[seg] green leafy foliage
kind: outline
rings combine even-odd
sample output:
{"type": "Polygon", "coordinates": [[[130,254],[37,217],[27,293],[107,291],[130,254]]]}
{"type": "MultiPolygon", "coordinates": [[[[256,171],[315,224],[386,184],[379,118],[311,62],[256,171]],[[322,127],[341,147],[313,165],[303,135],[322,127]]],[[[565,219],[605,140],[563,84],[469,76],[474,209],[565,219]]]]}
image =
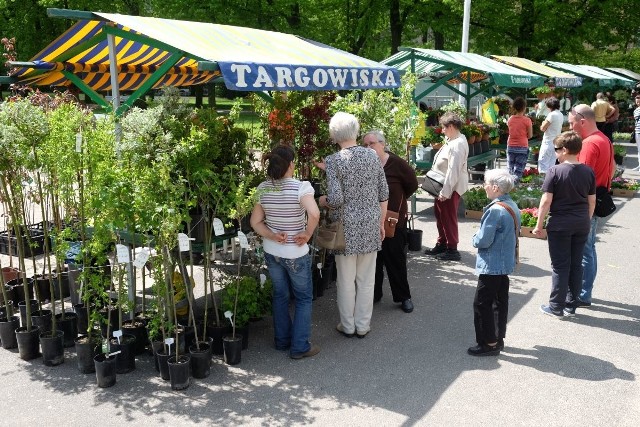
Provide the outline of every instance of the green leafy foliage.
{"type": "Polygon", "coordinates": [[[264,314],[260,299],[263,294],[255,277],[243,276],[237,280],[230,278],[224,284],[221,303],[221,308],[223,312],[230,311],[234,313],[234,321],[237,327],[241,327],[245,325],[249,322],[250,318],[262,316],[264,314]],[[237,310],[234,308],[236,304],[236,291],[237,293],[237,310]]]}

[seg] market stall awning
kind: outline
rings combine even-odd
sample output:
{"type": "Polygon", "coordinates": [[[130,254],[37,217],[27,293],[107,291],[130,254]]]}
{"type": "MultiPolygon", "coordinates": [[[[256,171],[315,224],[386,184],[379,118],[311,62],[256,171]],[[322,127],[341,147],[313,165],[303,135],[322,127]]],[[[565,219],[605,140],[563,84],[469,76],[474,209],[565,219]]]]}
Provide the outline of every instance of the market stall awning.
{"type": "MultiPolygon", "coordinates": [[[[414,71],[420,75],[431,77],[436,80],[442,77],[452,77],[466,71],[483,74],[497,86],[508,87],[534,87],[544,84],[544,78],[537,74],[530,73],[477,54],[415,48],[401,48],[398,53],[382,61],[384,63],[392,66],[402,71],[414,71]]],[[[468,80],[460,76],[459,80],[463,82],[468,80]]]]}
{"type": "Polygon", "coordinates": [[[585,65],[577,65],[554,61],[542,61],[542,63],[556,69],[572,73],[579,76],[592,79],[597,82],[600,86],[606,87],[617,86],[623,86],[630,87],[634,85],[633,81],[629,79],[613,73],[600,67],[585,65]]]}
{"type": "Polygon", "coordinates": [[[66,11],[65,17],[84,17],[27,63],[15,63],[19,68],[15,76],[21,82],[33,85],[66,86],[81,83],[95,91],[111,90],[109,36],[113,36],[120,90],[135,90],[141,87],[154,72],[163,74],[151,87],[196,85],[221,77],[229,89],[248,91],[383,89],[399,87],[400,82],[397,70],[382,64],[309,40],[293,35],[255,29],[207,23],[93,12],[66,11]]]}
{"type": "Polygon", "coordinates": [[[541,75],[549,79],[552,79],[555,86],[566,88],[578,87],[582,85],[582,78],[570,73],[565,72],[533,61],[528,59],[510,56],[491,55],[490,57],[495,60],[529,72],[541,75]]]}
{"type": "Polygon", "coordinates": [[[633,80],[636,82],[640,82],[640,74],[630,70],[623,68],[605,67],[605,69],[614,73],[633,80]]]}

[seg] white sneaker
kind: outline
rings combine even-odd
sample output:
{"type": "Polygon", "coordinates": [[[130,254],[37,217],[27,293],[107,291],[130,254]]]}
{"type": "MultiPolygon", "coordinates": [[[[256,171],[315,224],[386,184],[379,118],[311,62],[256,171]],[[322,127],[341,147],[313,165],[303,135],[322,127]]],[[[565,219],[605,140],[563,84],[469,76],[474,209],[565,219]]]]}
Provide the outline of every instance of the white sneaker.
{"type": "Polygon", "coordinates": [[[632,171],[640,171],[640,166],[638,166],[634,168],[633,167],[632,171]]]}

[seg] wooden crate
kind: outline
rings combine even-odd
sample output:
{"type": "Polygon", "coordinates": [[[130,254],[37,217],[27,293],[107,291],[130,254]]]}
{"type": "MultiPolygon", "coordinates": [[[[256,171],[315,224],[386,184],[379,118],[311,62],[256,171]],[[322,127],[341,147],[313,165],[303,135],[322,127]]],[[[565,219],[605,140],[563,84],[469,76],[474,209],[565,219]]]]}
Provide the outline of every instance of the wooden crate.
{"type": "Polygon", "coordinates": [[[483,212],[484,211],[465,210],[465,218],[472,219],[476,219],[478,220],[482,218],[483,212]]]}
{"type": "Polygon", "coordinates": [[[542,229],[540,233],[538,234],[533,234],[532,232],[534,228],[532,227],[528,227],[522,226],[521,229],[520,236],[523,237],[527,237],[541,239],[546,240],[547,238],[547,233],[545,229],[542,229]]]}
{"type": "Polygon", "coordinates": [[[613,188],[612,191],[613,196],[620,197],[625,197],[630,198],[634,197],[634,195],[636,191],[634,190],[623,189],[617,188],[613,188]]]}

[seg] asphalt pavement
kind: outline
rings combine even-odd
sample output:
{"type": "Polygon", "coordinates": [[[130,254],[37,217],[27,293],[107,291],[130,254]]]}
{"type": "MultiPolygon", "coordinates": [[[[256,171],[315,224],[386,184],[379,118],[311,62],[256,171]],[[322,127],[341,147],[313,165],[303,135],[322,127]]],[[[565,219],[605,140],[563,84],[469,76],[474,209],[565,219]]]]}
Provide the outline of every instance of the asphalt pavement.
{"type": "MultiPolygon", "coordinates": [[[[469,242],[480,221],[460,218],[461,262],[439,262],[418,252],[410,252],[408,267],[415,311],[408,315],[392,302],[387,284],[382,301],[374,306],[371,332],[363,339],[345,338],[334,330],[338,319],[335,284],[314,302],[312,339],[322,350],[316,357],[295,361],[273,348],[270,317],[250,324],[250,349],[243,351],[240,365],[228,366],[216,358],[209,379],[193,380],[187,391],[175,392],[157,376],[150,356],[138,356],[136,371],[118,376],[115,387],[98,389],[94,375],[78,373],[74,349],[67,349],[65,364],[55,367],[44,367],[41,358],[23,362],[15,350],[0,349],[0,393],[4,398],[0,411],[0,425],[46,425],[85,426],[99,423],[138,426],[175,425],[289,425],[400,426],[421,425],[452,426],[481,425],[512,426],[640,426],[640,275],[638,225],[640,198],[615,198],[617,212],[600,222],[597,247],[599,265],[592,307],[578,310],[575,319],[562,321],[542,315],[538,306],[547,302],[550,289],[550,264],[546,240],[521,238],[521,267],[511,278],[509,318],[505,348],[498,357],[471,357],[465,350],[474,343],[472,303],[477,282],[474,274],[475,252],[469,242]]],[[[430,198],[424,194],[418,204],[417,228],[424,230],[423,247],[432,245],[437,237],[430,198]]],[[[631,146],[627,160],[629,168],[638,165],[631,146]]],[[[624,176],[640,179],[639,173],[627,171],[624,176]]]]}

